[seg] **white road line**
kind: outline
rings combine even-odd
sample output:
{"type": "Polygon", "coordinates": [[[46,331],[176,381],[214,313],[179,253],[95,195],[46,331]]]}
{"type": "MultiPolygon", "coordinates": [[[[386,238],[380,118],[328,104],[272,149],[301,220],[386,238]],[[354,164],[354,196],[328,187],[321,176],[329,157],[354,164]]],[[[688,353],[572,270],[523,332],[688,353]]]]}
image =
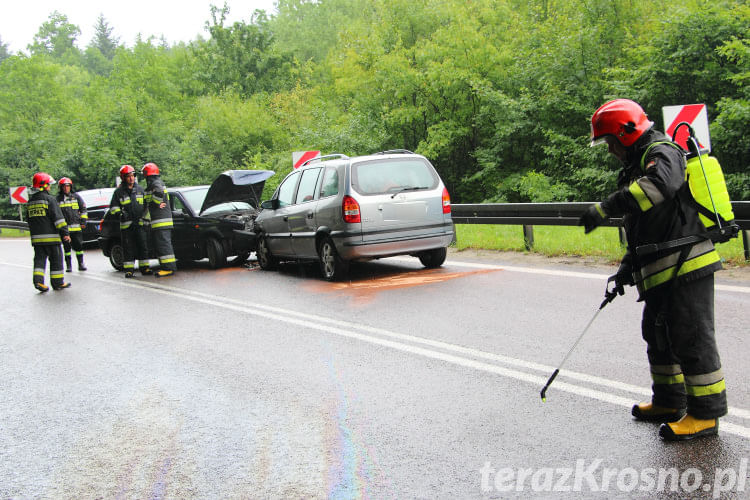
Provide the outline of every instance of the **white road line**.
{"type": "MultiPolygon", "coordinates": [[[[564,277],[569,277],[589,279],[606,280],[610,276],[602,274],[578,272],[559,270],[499,265],[486,264],[454,261],[446,261],[445,265],[449,266],[464,267],[483,269],[488,269],[505,270],[514,272],[525,273],[549,275],[564,277]]],[[[733,285],[715,284],[715,290],[743,293],[750,293],[750,287],[738,286],[733,285]]]]}
{"type": "MultiPolygon", "coordinates": [[[[451,354],[404,343],[419,344],[434,348],[549,374],[553,371],[553,367],[447,343],[399,333],[387,330],[261,304],[250,305],[235,299],[215,296],[195,291],[148,282],[118,280],[97,276],[92,273],[77,276],[109,284],[149,290],[161,294],[292,324],[370,343],[450,363],[531,383],[542,387],[547,380],[546,376],[537,375],[451,354]],[[367,333],[399,340],[390,340],[372,336],[367,333]],[[356,333],[351,330],[357,330],[364,333],[356,333]]],[[[577,372],[562,370],[559,376],[643,396],[650,396],[650,389],[577,372]]],[[[558,381],[554,389],[629,408],[633,405],[633,400],[579,385],[558,381]]],[[[721,421],[724,431],[750,439],[750,428],[721,421]]],[[[729,407],[729,415],[750,420],[750,411],[739,408],[729,407]]],[[[31,267],[7,263],[3,264],[26,269],[31,267]]]]}

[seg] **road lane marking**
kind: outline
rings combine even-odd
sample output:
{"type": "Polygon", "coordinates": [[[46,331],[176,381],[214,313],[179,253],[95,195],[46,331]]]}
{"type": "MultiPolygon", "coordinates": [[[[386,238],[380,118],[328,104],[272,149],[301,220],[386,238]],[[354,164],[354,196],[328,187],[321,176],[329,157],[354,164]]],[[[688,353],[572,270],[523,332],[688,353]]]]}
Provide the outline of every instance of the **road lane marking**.
{"type": "MultiPolygon", "coordinates": [[[[78,277],[114,285],[148,290],[152,292],[244,313],[358,340],[461,366],[543,386],[547,379],[547,375],[538,375],[459,356],[457,354],[550,374],[554,367],[448,343],[390,331],[383,329],[262,304],[249,305],[239,300],[211,295],[201,292],[148,282],[118,280],[89,273],[78,277]],[[437,351],[410,344],[418,344],[441,350],[437,351]],[[365,333],[357,333],[351,330],[357,330],[365,333]],[[378,335],[385,338],[371,336],[378,335]]],[[[650,389],[573,371],[561,370],[559,377],[601,386],[641,396],[650,396],[650,389]]],[[[577,385],[559,380],[554,389],[629,408],[634,404],[631,399],[583,386],[577,385]]],[[[722,421],[722,430],[750,440],[750,428],[722,421]]],[[[729,416],[750,420],[750,411],[739,408],[729,407],[729,416]]],[[[31,269],[27,266],[2,262],[6,265],[19,268],[31,269]]]]}

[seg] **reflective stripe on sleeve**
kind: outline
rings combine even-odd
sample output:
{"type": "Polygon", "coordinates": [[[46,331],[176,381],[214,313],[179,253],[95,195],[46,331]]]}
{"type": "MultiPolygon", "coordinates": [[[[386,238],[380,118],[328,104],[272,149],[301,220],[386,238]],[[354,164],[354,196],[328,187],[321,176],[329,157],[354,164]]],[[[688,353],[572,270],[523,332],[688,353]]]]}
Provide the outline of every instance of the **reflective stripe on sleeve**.
{"type": "Polygon", "coordinates": [[[646,212],[653,207],[653,205],[644,191],[637,181],[633,181],[628,188],[629,191],[634,198],[638,204],[642,212],[646,212]]]}

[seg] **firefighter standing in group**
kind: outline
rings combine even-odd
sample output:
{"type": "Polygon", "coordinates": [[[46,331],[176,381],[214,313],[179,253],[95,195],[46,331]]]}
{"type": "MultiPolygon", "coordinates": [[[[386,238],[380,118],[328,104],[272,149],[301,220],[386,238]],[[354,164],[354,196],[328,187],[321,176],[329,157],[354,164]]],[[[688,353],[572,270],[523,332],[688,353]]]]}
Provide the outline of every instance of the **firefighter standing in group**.
{"type": "Polygon", "coordinates": [[[624,285],[637,285],[641,300],[645,301],[642,322],[642,335],[647,344],[647,352],[653,384],[651,401],[635,405],[631,412],[637,420],[662,422],[659,432],[665,440],[684,440],[718,433],[718,418],[727,414],[726,390],[714,332],[714,272],[721,269],[720,259],[710,239],[645,255],[638,255],[635,249],[642,245],[668,242],[706,232],[690,202],[685,180],[685,160],[681,151],[669,144],[665,135],[653,129],[653,124],[638,104],[626,99],[616,99],[601,106],[593,115],[591,121],[591,146],[605,142],[609,152],[620,160],[623,166],[618,178],[618,189],[602,202],[591,206],[580,219],[586,234],[609,218],[622,216],[628,243],[628,249],[615,276],[615,289],[622,295],[624,285]]]}
{"type": "Polygon", "coordinates": [[[135,269],[135,258],[139,259],[138,266],[142,275],[152,274],[149,265],[147,241],[143,218],[145,214],[145,193],[142,187],[135,182],[135,169],[129,165],[123,165],[118,172],[122,181],[114,191],[110,205],[110,213],[115,216],[119,216],[121,239],[123,251],[123,266],[126,278],[133,278],[135,269]]]}
{"type": "Polygon", "coordinates": [[[85,228],[88,218],[86,204],[79,194],[73,192],[73,184],[71,178],[63,177],[58,182],[59,189],[57,200],[66,221],[70,235],[70,242],[64,240],[63,243],[66,271],[71,273],[72,267],[71,249],[75,252],[78,264],[78,268],[81,272],[88,270],[84,264],[83,239],[83,229],[85,228]]]}
{"type": "Polygon", "coordinates": [[[174,274],[177,270],[175,257],[171,240],[173,224],[172,216],[167,189],[161,178],[158,166],[154,163],[146,163],[143,167],[141,172],[147,182],[146,192],[147,219],[151,229],[151,235],[154,248],[160,264],[161,269],[156,273],[156,277],[165,277],[174,274]]]}
{"type": "Polygon", "coordinates": [[[47,292],[50,288],[44,284],[46,261],[50,260],[50,281],[53,289],[58,290],[70,287],[70,283],[65,283],[61,245],[61,240],[70,243],[70,238],[66,221],[56,200],[49,192],[50,186],[56,182],[51,176],[43,172],[39,172],[32,177],[32,195],[26,205],[31,242],[34,249],[33,270],[33,283],[35,288],[41,292],[47,292]]]}

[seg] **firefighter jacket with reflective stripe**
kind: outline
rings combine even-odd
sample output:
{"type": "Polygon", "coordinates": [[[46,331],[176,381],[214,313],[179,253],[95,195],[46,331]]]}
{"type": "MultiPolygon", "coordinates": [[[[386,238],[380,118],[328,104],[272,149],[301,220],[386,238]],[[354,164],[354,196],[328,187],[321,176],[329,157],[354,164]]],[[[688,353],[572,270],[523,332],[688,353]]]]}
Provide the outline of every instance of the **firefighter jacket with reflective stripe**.
{"type": "Polygon", "coordinates": [[[57,194],[57,200],[68,226],[69,232],[81,231],[85,226],[88,219],[86,204],[78,194],[71,191],[67,196],[63,192],[57,194]]]}
{"type": "Polygon", "coordinates": [[[33,193],[26,205],[31,240],[32,246],[45,245],[61,245],[61,236],[68,236],[69,233],[65,219],[56,199],[45,190],[40,190],[33,193]]]}
{"type": "Polygon", "coordinates": [[[142,225],[143,223],[142,219],[144,216],[144,200],[145,194],[143,188],[136,183],[130,190],[124,182],[114,191],[110,206],[110,213],[120,217],[120,229],[129,229],[133,224],[142,225]]]}
{"type": "Polygon", "coordinates": [[[625,257],[631,264],[638,289],[642,296],[655,288],[670,282],[676,275],[680,281],[687,281],[705,276],[721,268],[720,258],[711,242],[707,240],[691,245],[681,266],[676,270],[682,248],[672,248],[646,255],[637,255],[635,249],[641,245],[668,242],[686,236],[704,233],[705,229],[699,219],[697,211],[690,202],[688,187],[685,181],[685,159],[681,152],[667,144],[656,145],[650,149],[641,169],[641,158],[650,144],[668,139],[661,133],[650,129],[627,152],[627,163],[618,178],[618,190],[600,204],[600,209],[609,217],[622,216],[628,242],[628,252],[625,257]]]}
{"type": "Polygon", "coordinates": [[[167,189],[159,175],[147,176],[147,187],[145,196],[148,214],[148,218],[152,229],[172,229],[173,225],[172,214],[167,189]],[[161,206],[162,202],[166,204],[163,208],[161,206]]]}

